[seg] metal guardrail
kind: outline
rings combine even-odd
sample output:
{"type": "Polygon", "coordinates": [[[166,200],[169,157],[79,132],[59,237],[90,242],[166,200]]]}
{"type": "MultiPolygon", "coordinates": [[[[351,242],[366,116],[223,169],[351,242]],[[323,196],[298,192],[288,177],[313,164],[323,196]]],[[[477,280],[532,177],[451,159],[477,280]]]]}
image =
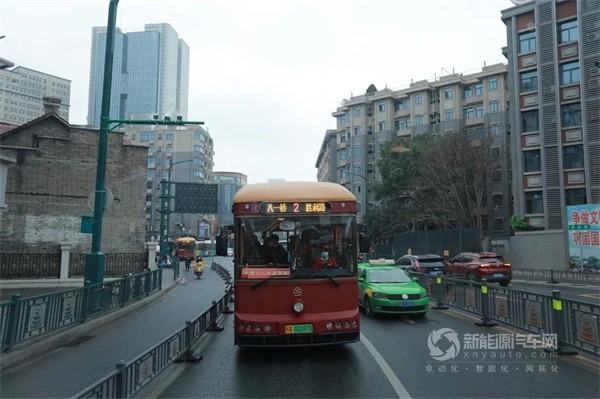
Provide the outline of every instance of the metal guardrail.
{"type": "Polygon", "coordinates": [[[432,308],[444,309],[450,306],[481,316],[480,325],[495,325],[494,320],[536,334],[557,334],[557,350],[559,354],[568,352],[568,346],[596,355],[600,355],[600,304],[590,303],[562,298],[559,290],[553,290],[553,295],[547,295],[527,292],[506,287],[490,286],[485,281],[475,282],[412,272],[411,275],[417,276],[420,284],[425,287],[431,299],[437,301],[437,305],[432,308]]]}
{"type": "Polygon", "coordinates": [[[513,277],[536,280],[546,281],[550,283],[571,282],[578,282],[596,284],[600,283],[600,272],[590,270],[585,272],[578,269],[571,271],[548,269],[550,270],[530,269],[513,269],[512,272],[513,277]]]}
{"type": "Polygon", "coordinates": [[[66,327],[81,323],[89,318],[125,305],[129,302],[148,295],[152,292],[162,290],[162,270],[160,269],[133,275],[126,275],[121,278],[100,283],[43,295],[34,296],[22,299],[19,294],[13,294],[11,302],[0,303],[0,332],[2,340],[1,347],[3,352],[9,352],[17,344],[32,338],[39,337],[66,327]]]}
{"type": "Polygon", "coordinates": [[[172,334],[159,344],[130,361],[117,363],[115,370],[76,394],[72,398],[128,398],[146,386],[150,381],[175,362],[182,361],[198,362],[202,357],[195,354],[191,348],[201,337],[207,331],[222,331],[224,327],[218,326],[217,319],[222,313],[232,313],[228,306],[232,298],[233,290],[231,283],[231,276],[228,270],[213,262],[211,268],[221,275],[227,284],[225,294],[217,301],[213,301],[211,307],[192,321],[187,321],[185,326],[172,334]]]}

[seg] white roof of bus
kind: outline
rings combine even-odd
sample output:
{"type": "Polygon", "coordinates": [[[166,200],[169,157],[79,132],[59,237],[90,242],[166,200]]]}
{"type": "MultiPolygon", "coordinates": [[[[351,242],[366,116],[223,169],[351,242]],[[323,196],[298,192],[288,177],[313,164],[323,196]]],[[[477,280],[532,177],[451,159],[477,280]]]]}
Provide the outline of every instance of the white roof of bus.
{"type": "Polygon", "coordinates": [[[249,184],[239,189],[234,197],[234,203],[251,202],[276,201],[356,201],[356,197],[346,188],[336,183],[326,182],[290,182],[274,182],[249,184]]]}

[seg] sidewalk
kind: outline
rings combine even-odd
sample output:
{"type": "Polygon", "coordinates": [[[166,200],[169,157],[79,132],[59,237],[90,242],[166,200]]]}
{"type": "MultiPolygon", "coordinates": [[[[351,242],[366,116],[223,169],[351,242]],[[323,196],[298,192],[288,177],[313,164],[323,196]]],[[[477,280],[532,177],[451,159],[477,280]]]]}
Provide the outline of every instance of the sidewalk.
{"type": "MultiPolygon", "coordinates": [[[[101,326],[123,317],[157,300],[179,284],[183,278],[181,273],[178,280],[173,280],[173,272],[170,268],[166,273],[163,270],[162,289],[138,301],[129,304],[118,310],[92,318],[77,326],[67,327],[59,331],[41,336],[19,344],[16,348],[9,352],[0,354],[0,371],[31,358],[47,352],[56,347],[63,345],[78,336],[84,334],[101,326]]],[[[2,289],[2,302],[6,294],[8,301],[13,293],[21,294],[22,298],[38,295],[46,294],[59,291],[67,290],[74,287],[63,288],[51,287],[41,287],[37,288],[20,288],[2,289]]]]}
{"type": "Polygon", "coordinates": [[[160,292],[130,304],[115,312],[89,320],[77,326],[23,343],[13,351],[0,354],[0,385],[2,389],[2,397],[17,397],[21,398],[38,397],[70,397],[114,370],[117,362],[131,360],[158,344],[183,327],[187,320],[193,320],[209,308],[213,301],[224,294],[225,284],[220,275],[213,270],[209,261],[201,279],[196,279],[192,272],[183,270],[179,279],[173,282],[173,273],[163,273],[163,288],[160,292]]]}

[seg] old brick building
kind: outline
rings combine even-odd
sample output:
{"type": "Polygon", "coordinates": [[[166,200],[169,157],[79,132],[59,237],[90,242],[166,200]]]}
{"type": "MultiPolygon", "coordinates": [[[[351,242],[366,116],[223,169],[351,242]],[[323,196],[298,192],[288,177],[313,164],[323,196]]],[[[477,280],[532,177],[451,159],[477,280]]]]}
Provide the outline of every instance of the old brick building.
{"type": "MultiPolygon", "coordinates": [[[[69,124],[53,111],[30,122],[0,134],[0,154],[17,162],[7,163],[5,203],[6,207],[0,209],[0,253],[51,253],[60,250],[60,244],[71,244],[73,252],[85,253],[91,250],[91,234],[80,233],[81,215],[92,215],[90,195],[95,191],[98,149],[98,130],[69,124]]],[[[106,173],[106,188],[112,193],[113,201],[104,213],[101,250],[105,253],[136,253],[144,251],[144,235],[147,147],[123,144],[123,133],[109,133],[106,173]]]]}

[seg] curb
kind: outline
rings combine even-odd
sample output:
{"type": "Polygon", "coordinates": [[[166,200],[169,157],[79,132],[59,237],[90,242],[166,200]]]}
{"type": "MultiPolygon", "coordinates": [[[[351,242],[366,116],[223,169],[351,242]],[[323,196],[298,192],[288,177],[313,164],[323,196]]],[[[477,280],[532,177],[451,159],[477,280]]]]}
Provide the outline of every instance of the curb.
{"type": "Polygon", "coordinates": [[[21,365],[46,355],[51,351],[90,331],[98,328],[133,312],[140,308],[150,304],[169,292],[180,284],[184,278],[181,274],[172,284],[165,288],[154,294],[127,305],[117,310],[101,316],[90,319],[76,326],[67,326],[63,329],[20,343],[18,347],[7,353],[0,354],[0,371],[10,367],[21,365]]]}

